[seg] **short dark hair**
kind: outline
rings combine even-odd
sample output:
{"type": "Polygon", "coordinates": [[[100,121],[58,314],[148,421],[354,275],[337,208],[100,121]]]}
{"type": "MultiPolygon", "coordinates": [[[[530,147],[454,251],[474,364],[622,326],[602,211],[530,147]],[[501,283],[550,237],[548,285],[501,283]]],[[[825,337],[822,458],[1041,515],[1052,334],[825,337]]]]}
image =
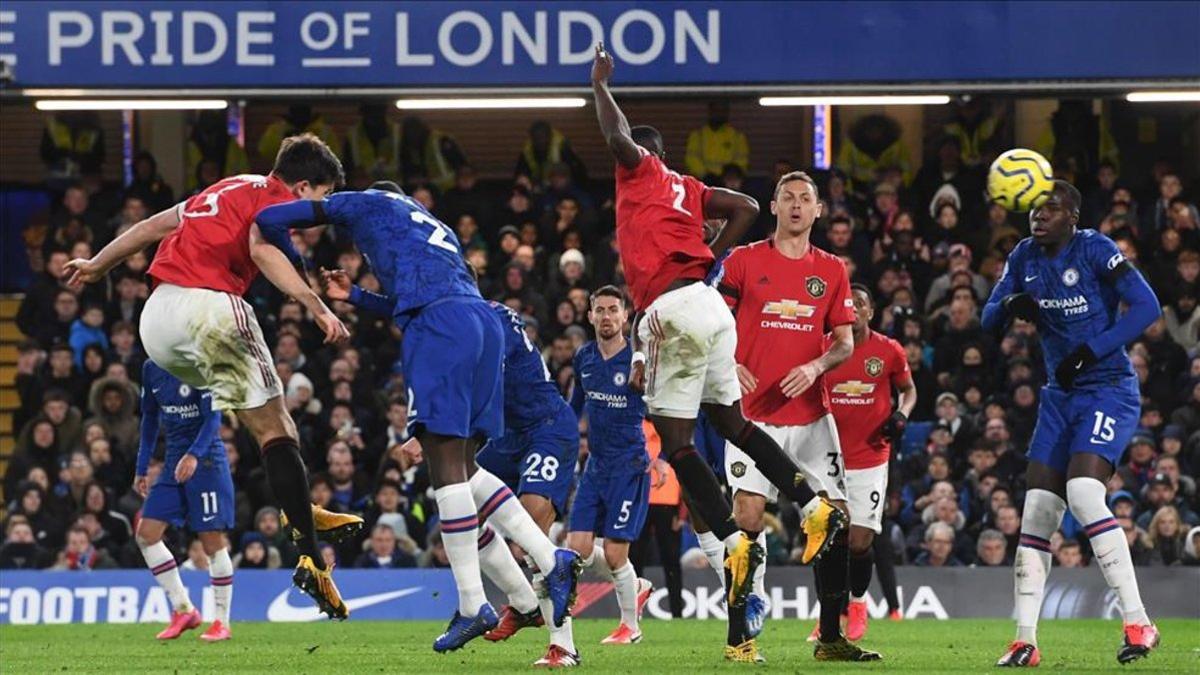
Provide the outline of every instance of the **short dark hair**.
{"type": "Polygon", "coordinates": [[[591,293],[589,301],[592,305],[600,297],[610,297],[618,299],[621,303],[623,307],[628,307],[628,300],[625,295],[620,289],[613,285],[609,284],[600,287],[591,293]]]}
{"type": "Polygon", "coordinates": [[[664,149],[663,141],[661,133],[654,127],[646,125],[639,125],[631,128],[630,133],[631,138],[636,144],[645,148],[656,154],[661,154],[664,149]]]}
{"type": "Polygon", "coordinates": [[[782,186],[788,183],[796,181],[803,181],[809,184],[813,191],[814,197],[819,197],[819,190],[815,180],[804,171],[796,170],[784,174],[778,181],[773,194],[773,199],[777,198],[782,186]]]}
{"type": "Polygon", "coordinates": [[[345,183],[345,177],[342,165],[335,153],[316,135],[308,132],[288,137],[282,141],[272,172],[286,183],[292,184],[305,180],[314,185],[331,185],[338,188],[345,183]]]}
{"type": "Polygon", "coordinates": [[[1082,196],[1079,190],[1072,184],[1064,180],[1056,179],[1054,182],[1055,190],[1066,196],[1071,202],[1073,211],[1078,212],[1082,204],[1082,196]]]}
{"type": "Polygon", "coordinates": [[[873,293],[867,285],[858,282],[850,284],[850,289],[852,292],[857,291],[864,293],[867,297],[871,305],[874,305],[873,293]]]}
{"type": "Polygon", "coordinates": [[[405,194],[398,184],[389,180],[383,180],[372,183],[369,189],[390,192],[397,194],[403,195],[405,194]]]}

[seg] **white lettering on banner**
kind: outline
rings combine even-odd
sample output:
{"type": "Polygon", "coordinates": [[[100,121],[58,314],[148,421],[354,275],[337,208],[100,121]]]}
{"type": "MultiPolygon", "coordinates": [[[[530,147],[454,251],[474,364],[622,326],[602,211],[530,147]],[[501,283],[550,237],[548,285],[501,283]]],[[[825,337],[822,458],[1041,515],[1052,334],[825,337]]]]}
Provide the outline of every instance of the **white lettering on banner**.
{"type": "Polygon", "coordinates": [[[658,16],[646,10],[637,9],[623,12],[613,24],[611,31],[612,52],[621,60],[634,65],[643,65],[653,62],[662,52],[665,41],[665,33],[664,28],[658,16]],[[651,32],[651,43],[643,52],[635,52],[628,48],[625,42],[625,29],[634,22],[640,22],[646,24],[651,32]]]}
{"type": "Polygon", "coordinates": [[[145,24],[140,15],[131,11],[106,11],[101,13],[101,61],[103,65],[110,66],[115,64],[115,48],[120,47],[130,65],[142,65],[144,61],[136,46],[136,42],[145,33],[145,24]],[[126,26],[127,30],[118,30],[118,25],[126,26]]]}
{"type": "Polygon", "coordinates": [[[273,41],[273,33],[268,30],[253,30],[252,24],[261,23],[275,23],[275,13],[268,11],[249,11],[237,13],[237,50],[236,61],[238,65],[251,66],[272,66],[276,63],[274,55],[269,53],[252,53],[250,49],[252,45],[271,45],[273,41]]]}
{"type": "MultiPolygon", "coordinates": [[[[0,45],[11,45],[15,44],[15,31],[0,30],[0,45]]],[[[0,25],[7,24],[15,24],[17,15],[12,11],[0,11],[0,25]]],[[[18,60],[16,55],[12,53],[0,53],[0,62],[6,62],[11,66],[15,66],[18,60]]]]}
{"type": "Polygon", "coordinates": [[[171,609],[164,589],[158,586],[150,588],[147,592],[138,621],[144,623],[169,622],[171,617],[171,609]]]}
{"type": "Polygon", "coordinates": [[[307,48],[316,51],[324,51],[334,44],[338,37],[338,27],[332,16],[325,12],[316,12],[306,16],[300,25],[301,40],[307,48]],[[314,38],[314,24],[323,24],[325,37],[321,39],[314,38]]]}
{"type": "Polygon", "coordinates": [[[174,64],[174,59],[169,48],[169,28],[174,16],[171,11],[151,11],[150,18],[155,30],[155,50],[150,59],[151,65],[160,66],[174,64]]]}
{"type": "Polygon", "coordinates": [[[397,12],[396,17],[396,66],[433,66],[435,57],[431,54],[414,54],[409,51],[409,17],[407,12],[397,12]]]}
{"type": "Polygon", "coordinates": [[[32,588],[18,588],[11,595],[9,606],[9,614],[10,622],[14,624],[35,624],[39,622],[41,605],[39,592],[32,588]]]}
{"type": "Polygon", "coordinates": [[[593,58],[593,51],[595,44],[603,39],[603,26],[595,16],[587,12],[570,10],[560,12],[558,17],[559,65],[577,65],[590,62],[593,58]],[[580,50],[572,50],[572,29],[573,25],[583,25],[589,32],[589,38],[582,45],[580,50]]]}
{"type": "Polygon", "coordinates": [[[505,11],[501,17],[501,36],[502,64],[507,65],[515,64],[514,40],[519,41],[532,62],[538,65],[546,65],[548,61],[547,12],[538,10],[534,15],[534,36],[530,34],[518,17],[515,12],[505,11]]]}
{"type": "Polygon", "coordinates": [[[810,612],[808,592],[808,588],[800,586],[794,587],[795,593],[792,599],[787,599],[783,596],[786,589],[776,586],[770,589],[771,600],[770,600],[772,619],[784,619],[790,609],[792,618],[808,618],[810,612]]]}
{"type": "Polygon", "coordinates": [[[42,623],[49,624],[61,624],[70,623],[73,618],[74,597],[70,589],[60,587],[48,589],[43,595],[42,602],[42,623]]]}
{"type": "Polygon", "coordinates": [[[94,34],[94,25],[90,17],[83,12],[75,11],[50,11],[48,21],[48,60],[50,65],[55,66],[62,64],[63,49],[81,47],[87,44],[92,38],[94,34]],[[71,24],[78,28],[78,32],[68,35],[64,33],[64,26],[71,24]]]}
{"type": "Polygon", "coordinates": [[[370,32],[369,25],[371,16],[369,12],[347,12],[343,17],[343,48],[347,50],[354,49],[355,38],[368,36],[370,32]]]}
{"type": "Polygon", "coordinates": [[[689,13],[685,10],[676,10],[674,14],[675,22],[674,47],[674,63],[683,64],[687,62],[687,42],[689,38],[706,62],[713,64],[719,63],[720,57],[720,11],[716,9],[710,9],[707,13],[707,36],[702,32],[689,13]]]}
{"type": "MultiPolygon", "coordinates": [[[[789,589],[781,586],[769,586],[771,618],[775,620],[788,619],[815,619],[819,617],[820,603],[810,596],[810,589],[806,586],[792,586],[792,595],[786,595],[789,589]]],[[[710,591],[708,587],[700,586],[693,589],[683,588],[683,619],[714,619],[725,620],[727,615],[722,604],[723,592],[718,588],[710,591]]],[[[904,618],[933,618],[941,620],[949,619],[949,615],[932,587],[923,585],[918,586],[909,603],[904,602],[905,595],[903,586],[897,589],[904,618]]],[[[667,589],[655,589],[647,604],[647,609],[652,616],[661,619],[671,619],[671,614],[667,605],[667,589]]],[[[886,600],[881,599],[877,602],[869,598],[868,611],[871,617],[879,619],[886,617],[888,610],[886,600]]]]}
{"type": "Polygon", "coordinates": [[[452,64],[463,67],[468,67],[477,65],[485,60],[492,47],[494,40],[492,29],[484,17],[473,11],[461,10],[453,13],[442,22],[438,32],[438,46],[443,56],[452,64]],[[478,34],[478,44],[473,52],[465,53],[459,52],[454,46],[451,39],[454,29],[463,23],[473,25],[478,34]]]}
{"type": "Polygon", "coordinates": [[[918,618],[924,613],[940,620],[944,620],[949,618],[948,614],[932,588],[924,585],[919,586],[905,612],[905,618],[918,618]]]}
{"type": "Polygon", "coordinates": [[[135,623],[138,617],[139,593],[137,588],[125,586],[109,587],[106,623],[135,623]]]}
{"type": "Polygon", "coordinates": [[[225,51],[228,43],[228,30],[219,16],[210,12],[202,11],[182,11],[182,52],[181,61],[183,65],[188,66],[209,65],[219,60],[225,51]],[[197,38],[197,28],[201,25],[205,26],[212,32],[213,44],[206,52],[196,52],[197,38]]]}
{"type": "Polygon", "coordinates": [[[75,589],[75,596],[82,600],[82,614],[81,621],[84,623],[95,623],[98,619],[98,611],[99,599],[107,595],[107,589],[103,587],[82,587],[75,589]]]}

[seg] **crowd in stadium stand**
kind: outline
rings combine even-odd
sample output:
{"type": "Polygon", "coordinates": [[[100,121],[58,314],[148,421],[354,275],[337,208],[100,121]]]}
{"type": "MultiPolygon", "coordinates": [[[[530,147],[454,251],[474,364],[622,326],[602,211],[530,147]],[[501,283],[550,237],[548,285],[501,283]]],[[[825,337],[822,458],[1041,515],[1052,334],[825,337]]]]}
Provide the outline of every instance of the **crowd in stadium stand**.
{"type": "MultiPolygon", "coordinates": [[[[1001,336],[982,331],[978,314],[1026,224],[982,196],[988,153],[977,143],[989,120],[967,106],[922,167],[911,166],[890,120],[878,115],[854,126],[833,170],[816,172],[826,209],[814,232],[814,243],[844,258],[852,277],[876,292],[875,328],[903,343],[920,397],[903,443],[894,453],[885,526],[899,564],[1009,566],[1019,537],[1025,456],[1045,375],[1035,328],[1019,322],[1001,336]]],[[[76,569],[145,566],[131,534],[143,500],[131,489],[139,429],[139,381],[146,356],[138,344],[138,318],[150,290],[145,272],[153,251],[133,256],[103,283],[72,291],[60,281],[64,262],[89,255],[135,222],[228,174],[246,170],[246,152],[225,133],[223,116],[201,115],[190,138],[188,185],[177,191],[163,181],[149,152],[137,155],[133,182],[122,191],[107,190],[92,171],[104,157],[66,157],[49,130],[42,149],[50,175],[62,161],[84,167],[80,182],[59,182],[49,223],[27,232],[31,263],[39,274],[21,304],[17,323],[29,340],[19,350],[17,443],[3,479],[4,513],[0,568],[76,569]]],[[[310,130],[339,149],[354,188],[384,177],[396,180],[456,231],[486,295],[520,311],[564,395],[572,384],[571,356],[592,333],[585,316],[590,289],[624,280],[615,242],[610,167],[585,167],[562,134],[545,122],[535,123],[517,148],[512,181],[482,181],[455,140],[417,118],[391,124],[382,106],[363,105],[361,121],[340,138],[309,106],[294,106],[253,145],[266,157],[286,134],[310,130]]],[[[1152,176],[1124,176],[1102,151],[1069,155],[1072,144],[1050,140],[1053,160],[1085,193],[1084,224],[1108,233],[1155,287],[1165,313],[1130,349],[1143,397],[1141,425],[1109,486],[1110,502],[1140,565],[1200,564],[1197,476],[1200,465],[1200,224],[1194,200],[1170,166],[1159,162],[1152,176]]],[[[271,346],[310,472],[312,501],[334,510],[363,513],[368,523],[361,537],[324,549],[342,567],[448,566],[426,469],[398,450],[406,434],[406,388],[396,366],[399,334],[388,319],[333,303],[354,336],[348,346],[326,347],[302,308],[260,279],[248,295],[271,346]]],[[[221,430],[237,490],[237,528],[229,538],[239,568],[294,566],[297,555],[273,506],[257,450],[229,417],[221,430]]],[[[773,175],[747,177],[747,138],[728,124],[728,107],[717,104],[687,142],[686,170],[756,196],[764,208],[753,238],[767,237],[772,222],[767,205],[776,177],[804,164],[777,160],[773,175]]],[[[378,289],[361,256],[329,232],[310,230],[293,238],[312,268],[342,268],[367,289],[378,289]]],[[[770,563],[786,564],[794,558],[798,527],[794,509],[783,505],[768,520],[770,563]]],[[[1089,565],[1088,540],[1069,514],[1052,543],[1057,566],[1089,565]]],[[[188,569],[207,566],[199,543],[177,529],[167,541],[188,569]]],[[[685,542],[685,565],[706,564],[685,542]]],[[[149,468],[151,482],[162,468],[161,455],[149,468]]]]}

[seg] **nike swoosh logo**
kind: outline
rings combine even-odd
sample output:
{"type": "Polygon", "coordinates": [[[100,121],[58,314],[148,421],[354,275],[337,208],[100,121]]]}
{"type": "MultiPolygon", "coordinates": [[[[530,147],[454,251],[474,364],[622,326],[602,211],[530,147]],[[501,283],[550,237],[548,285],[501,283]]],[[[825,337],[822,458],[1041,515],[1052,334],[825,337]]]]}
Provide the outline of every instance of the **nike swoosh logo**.
{"type": "Polygon", "coordinates": [[[586,378],[590,376],[592,374],[590,373],[581,373],[581,377],[584,378],[586,378]]]}
{"type": "MultiPolygon", "coordinates": [[[[309,605],[302,607],[296,607],[290,603],[289,597],[293,592],[293,588],[288,588],[275,597],[268,607],[267,614],[268,621],[275,622],[309,622],[318,620],[324,616],[315,605],[309,605]]],[[[408,596],[419,592],[424,587],[415,587],[370,595],[344,601],[346,606],[352,611],[368,607],[399,598],[408,596]]],[[[296,594],[308,598],[297,589],[296,594]]]]}
{"type": "Polygon", "coordinates": [[[159,393],[160,389],[158,388],[152,388],[152,393],[156,395],[159,393]]]}
{"type": "Polygon", "coordinates": [[[216,515],[212,515],[212,516],[203,517],[201,522],[209,522],[217,517],[216,515]]]}
{"type": "Polygon", "coordinates": [[[1038,278],[1038,274],[1033,276],[1026,276],[1024,279],[1025,282],[1029,282],[1038,278]]]}

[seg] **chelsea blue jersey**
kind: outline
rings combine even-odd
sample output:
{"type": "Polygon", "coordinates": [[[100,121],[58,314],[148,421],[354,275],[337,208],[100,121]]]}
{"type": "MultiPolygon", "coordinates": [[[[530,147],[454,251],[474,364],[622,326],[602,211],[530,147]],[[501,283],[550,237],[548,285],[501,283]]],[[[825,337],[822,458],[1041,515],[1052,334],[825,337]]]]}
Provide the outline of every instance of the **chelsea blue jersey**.
{"type": "Polygon", "coordinates": [[[417,310],[438,300],[454,296],[462,296],[482,299],[473,276],[468,268],[455,233],[412,198],[387,191],[366,190],[335,193],[320,203],[324,217],[318,219],[349,229],[354,242],[380,283],[382,291],[394,302],[393,316],[402,329],[417,310]]]}
{"type": "Polygon", "coordinates": [[[504,414],[506,427],[518,431],[555,416],[566,404],[553,381],[540,353],[528,338],[523,319],[513,310],[504,304],[492,301],[491,306],[498,315],[505,329],[504,362],[504,414]]]}
{"type": "MultiPolygon", "coordinates": [[[[1022,292],[1030,294],[1039,306],[1037,327],[1042,343],[1046,372],[1054,373],[1059,363],[1079,345],[1109,329],[1117,321],[1120,295],[1114,283],[1126,259],[1113,241],[1095,230],[1079,230],[1054,257],[1048,257],[1043,247],[1030,238],[1022,239],[1010,254],[1000,280],[993,290],[988,305],[998,304],[1008,295],[1022,292]]],[[[1102,388],[1136,376],[1123,346],[1099,358],[1098,362],[1081,373],[1074,382],[1074,388],[1102,388]]],[[[1052,377],[1049,386],[1058,387],[1052,377]]]]}
{"type": "Polygon", "coordinates": [[[210,392],[187,385],[152,361],[147,360],[143,366],[142,393],[142,421],[140,445],[137,461],[137,475],[144,475],[156,443],[160,424],[165,434],[166,452],[164,474],[170,476],[179,460],[188,452],[202,458],[211,454],[214,458],[225,459],[225,450],[219,436],[220,412],[212,409],[212,396],[210,392]]]}
{"type": "Polygon", "coordinates": [[[594,340],[582,346],[574,356],[573,367],[576,380],[572,398],[572,406],[578,415],[582,410],[588,416],[588,434],[589,456],[586,471],[598,471],[606,474],[635,473],[645,472],[649,461],[643,427],[646,411],[643,397],[630,388],[628,382],[633,351],[629,344],[609,359],[604,358],[594,340]]]}

